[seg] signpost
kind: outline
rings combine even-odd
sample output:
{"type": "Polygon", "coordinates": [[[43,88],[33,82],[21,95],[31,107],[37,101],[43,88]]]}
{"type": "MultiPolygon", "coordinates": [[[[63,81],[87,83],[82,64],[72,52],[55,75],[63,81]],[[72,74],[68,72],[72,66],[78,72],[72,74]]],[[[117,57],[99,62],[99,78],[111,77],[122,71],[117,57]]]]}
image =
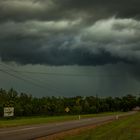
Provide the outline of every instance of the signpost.
{"type": "Polygon", "coordinates": [[[13,117],[14,115],[14,107],[4,107],[4,117],[13,117]]]}
{"type": "Polygon", "coordinates": [[[66,111],[68,113],[70,110],[67,106],[65,109],[65,113],[66,111]]]}

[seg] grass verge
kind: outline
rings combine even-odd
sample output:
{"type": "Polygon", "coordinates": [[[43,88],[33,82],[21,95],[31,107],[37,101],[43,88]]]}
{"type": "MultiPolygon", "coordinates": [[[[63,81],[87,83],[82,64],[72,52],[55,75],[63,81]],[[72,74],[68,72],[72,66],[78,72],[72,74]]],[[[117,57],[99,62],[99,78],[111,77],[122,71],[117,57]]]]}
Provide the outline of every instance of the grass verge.
{"type": "MultiPolygon", "coordinates": [[[[79,118],[78,115],[69,115],[67,116],[48,116],[44,117],[46,116],[40,117],[42,116],[38,117],[21,117],[10,119],[0,119],[0,128],[7,127],[19,126],[24,125],[40,124],[48,123],[63,122],[63,121],[76,120],[79,118]]],[[[85,115],[81,115],[81,118],[85,118],[98,117],[110,115],[122,114],[122,112],[106,112],[108,113],[93,114],[85,115]]]]}
{"type": "Polygon", "coordinates": [[[101,126],[95,128],[95,129],[86,130],[83,132],[79,132],[81,133],[74,135],[76,136],[70,136],[63,138],[60,139],[63,140],[140,140],[140,113],[136,113],[136,114],[121,119],[110,123],[109,124],[105,124],[101,126]]]}

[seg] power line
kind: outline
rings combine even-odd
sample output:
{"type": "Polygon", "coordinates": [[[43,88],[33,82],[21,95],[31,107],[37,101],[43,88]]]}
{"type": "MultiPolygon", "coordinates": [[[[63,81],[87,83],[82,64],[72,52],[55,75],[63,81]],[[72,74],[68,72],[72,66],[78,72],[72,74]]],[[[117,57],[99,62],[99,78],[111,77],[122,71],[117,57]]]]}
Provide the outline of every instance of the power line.
{"type": "Polygon", "coordinates": [[[35,86],[37,86],[44,89],[48,90],[48,88],[53,91],[58,92],[56,93],[60,93],[60,91],[57,91],[56,88],[50,89],[52,88],[44,86],[32,81],[18,76],[14,74],[12,74],[8,72],[1,69],[0,70],[0,71],[9,75],[17,79],[24,80],[22,81],[28,82],[34,85],[35,86]]]}
{"type": "MultiPolygon", "coordinates": [[[[26,82],[30,82],[32,84],[36,86],[39,86],[40,88],[44,88],[48,90],[49,89],[52,91],[54,91],[58,93],[60,93],[60,91],[58,91],[58,88],[53,87],[53,90],[50,86],[49,84],[49,88],[46,84],[47,83],[42,83],[46,85],[42,85],[41,83],[41,85],[35,82],[37,80],[39,82],[44,82],[42,80],[38,79],[30,78],[26,76],[24,75],[23,74],[21,71],[17,71],[13,68],[12,68],[8,65],[0,63],[0,65],[4,65],[2,66],[6,67],[7,70],[0,69],[0,71],[1,71],[15,78],[26,81],[26,82]],[[23,78],[20,76],[14,75],[16,74],[11,74],[11,73],[12,70],[14,73],[19,73],[23,75],[25,77],[23,78]],[[10,68],[11,71],[9,71],[11,72],[8,72],[10,68]],[[26,77],[26,79],[24,78],[26,77]]],[[[61,92],[62,94],[62,91],[61,92]]]]}
{"type": "Polygon", "coordinates": [[[17,79],[24,80],[22,81],[29,82],[35,86],[39,86],[41,88],[47,88],[45,87],[44,87],[36,83],[21,77],[17,75],[11,73],[7,71],[5,71],[2,69],[0,69],[0,71],[9,75],[17,79]]]}
{"type": "Polygon", "coordinates": [[[10,70],[11,68],[13,72],[17,72],[31,74],[47,75],[52,76],[63,76],[70,77],[74,76],[75,77],[79,77],[77,76],[82,77],[80,76],[86,77],[91,76],[89,77],[94,77],[101,76],[99,77],[103,76],[101,77],[107,77],[105,76],[110,77],[120,77],[121,76],[122,78],[122,75],[116,74],[104,74],[96,75],[98,74],[85,73],[87,74],[83,73],[78,74],[76,73],[77,74],[73,73],[60,73],[48,72],[44,72],[30,71],[16,70],[10,67],[10,66],[3,63],[0,63],[0,65],[2,65],[10,68],[10,70]]]}
{"type": "Polygon", "coordinates": [[[87,75],[83,74],[76,74],[62,73],[57,73],[43,72],[28,71],[13,70],[11,71],[16,72],[31,74],[47,75],[58,76],[74,77],[79,77],[77,76],[82,77],[86,77],[90,76],[91,77],[95,77],[99,76],[102,77],[100,76],[105,77],[103,76],[112,77],[120,77],[121,76],[122,78],[122,75],[114,74],[110,75],[112,74],[101,74],[103,75],[99,74],[101,75],[93,74],[85,74],[87,75]]]}

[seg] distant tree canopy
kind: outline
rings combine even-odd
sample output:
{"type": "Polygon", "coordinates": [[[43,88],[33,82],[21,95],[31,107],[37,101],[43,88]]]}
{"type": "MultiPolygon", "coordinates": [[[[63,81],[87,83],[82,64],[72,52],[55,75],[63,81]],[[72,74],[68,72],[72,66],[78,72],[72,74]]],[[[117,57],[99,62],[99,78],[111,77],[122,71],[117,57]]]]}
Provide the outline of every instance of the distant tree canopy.
{"type": "Polygon", "coordinates": [[[13,89],[8,90],[10,91],[3,90],[5,89],[0,89],[0,117],[4,116],[3,115],[3,107],[14,107],[15,109],[15,116],[24,116],[43,115],[56,115],[75,114],[88,114],[104,112],[117,111],[128,111],[137,106],[140,106],[140,97],[136,97],[132,95],[128,95],[121,97],[110,97],[102,98],[90,96],[88,97],[83,97],[79,96],[75,97],[53,97],[55,96],[49,97],[43,97],[39,98],[23,93],[19,93],[13,89]],[[71,110],[68,112],[66,112],[65,109],[67,107],[71,110]]]}

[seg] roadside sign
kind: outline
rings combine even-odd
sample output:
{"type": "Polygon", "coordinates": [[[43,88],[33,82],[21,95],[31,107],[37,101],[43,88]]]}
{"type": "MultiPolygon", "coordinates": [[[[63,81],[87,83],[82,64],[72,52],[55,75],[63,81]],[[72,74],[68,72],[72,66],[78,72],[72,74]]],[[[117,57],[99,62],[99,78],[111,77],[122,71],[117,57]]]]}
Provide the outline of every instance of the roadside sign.
{"type": "Polygon", "coordinates": [[[65,113],[66,111],[68,113],[70,110],[67,106],[65,109],[65,113]]]}
{"type": "Polygon", "coordinates": [[[10,117],[14,116],[14,107],[4,107],[4,117],[10,117]]]}

